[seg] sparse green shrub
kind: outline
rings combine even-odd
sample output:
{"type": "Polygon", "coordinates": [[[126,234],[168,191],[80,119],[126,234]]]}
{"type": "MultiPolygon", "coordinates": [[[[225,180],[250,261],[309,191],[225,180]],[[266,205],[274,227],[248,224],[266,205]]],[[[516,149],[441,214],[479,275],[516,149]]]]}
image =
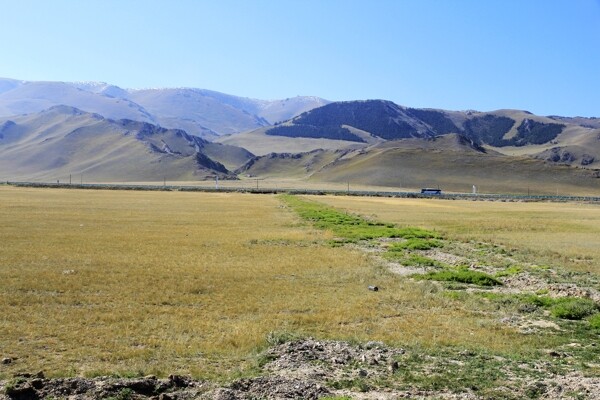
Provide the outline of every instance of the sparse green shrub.
{"type": "Polygon", "coordinates": [[[411,254],[401,262],[405,265],[418,266],[435,267],[442,266],[439,262],[428,257],[422,256],[418,254],[411,254]]]}
{"type": "Polygon", "coordinates": [[[297,340],[301,337],[297,333],[293,333],[288,331],[272,331],[267,334],[266,340],[268,344],[273,346],[278,345],[296,340],[297,340]]]}
{"type": "Polygon", "coordinates": [[[590,326],[595,329],[599,329],[600,331],[600,313],[596,313],[590,318],[589,319],[590,326]]]}
{"type": "MultiPolygon", "coordinates": [[[[567,297],[555,298],[547,296],[542,296],[534,294],[526,294],[512,295],[492,293],[481,294],[481,296],[505,306],[516,306],[518,311],[528,313],[536,311],[539,308],[550,310],[551,314],[557,318],[573,320],[579,320],[596,313],[599,309],[598,305],[592,300],[573,297],[567,297]]],[[[593,319],[589,319],[591,324],[593,319]]]]}
{"type": "Polygon", "coordinates": [[[410,238],[405,241],[393,244],[387,251],[393,252],[407,250],[428,250],[434,248],[441,247],[442,245],[440,241],[433,239],[425,239],[419,238],[413,237],[415,238],[410,238]]]}
{"type": "Polygon", "coordinates": [[[511,276],[517,275],[522,272],[522,268],[521,267],[517,265],[513,265],[495,274],[496,277],[500,277],[511,276]]]}
{"type": "Polygon", "coordinates": [[[524,303],[533,305],[539,307],[547,308],[551,307],[556,304],[557,300],[547,296],[541,296],[530,294],[518,296],[519,300],[524,303]]]}
{"type": "Polygon", "coordinates": [[[469,270],[458,270],[454,271],[448,270],[442,271],[431,272],[424,274],[416,275],[412,276],[416,279],[443,281],[457,282],[477,285],[480,286],[493,286],[502,285],[500,281],[489,275],[482,272],[469,270]]]}
{"type": "Polygon", "coordinates": [[[4,388],[5,394],[9,396],[10,397],[17,388],[20,385],[27,381],[23,378],[17,377],[7,382],[4,388]]]}
{"type": "Polygon", "coordinates": [[[528,398],[533,399],[537,399],[547,392],[547,385],[541,382],[534,382],[525,388],[525,394],[528,398]]]}
{"type": "Polygon", "coordinates": [[[467,299],[466,293],[462,291],[468,288],[468,286],[464,284],[457,282],[446,282],[444,288],[450,291],[444,292],[444,296],[456,300],[461,300],[463,301],[467,299]]]}
{"type": "Polygon", "coordinates": [[[558,318],[572,320],[580,320],[597,312],[598,310],[598,306],[592,299],[572,298],[566,298],[564,299],[557,299],[557,303],[551,309],[552,315],[558,318]]]}
{"type": "Polygon", "coordinates": [[[256,361],[258,368],[262,368],[267,364],[273,361],[277,358],[277,356],[273,354],[263,353],[257,357],[256,361]]]}
{"type": "Polygon", "coordinates": [[[399,236],[405,239],[415,238],[430,239],[439,239],[440,235],[434,232],[420,228],[414,227],[407,227],[403,228],[399,228],[398,231],[399,236]]]}
{"type": "Polygon", "coordinates": [[[7,396],[11,396],[16,387],[16,384],[13,382],[9,382],[5,384],[4,391],[7,396]]]}

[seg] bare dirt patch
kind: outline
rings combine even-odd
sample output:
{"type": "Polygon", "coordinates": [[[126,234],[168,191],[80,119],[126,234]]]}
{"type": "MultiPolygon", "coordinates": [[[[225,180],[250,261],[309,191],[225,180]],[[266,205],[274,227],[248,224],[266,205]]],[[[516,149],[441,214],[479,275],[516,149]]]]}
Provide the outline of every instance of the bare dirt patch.
{"type": "MultiPolygon", "coordinates": [[[[322,341],[308,338],[272,346],[261,355],[265,361],[258,377],[238,379],[227,385],[221,386],[211,382],[195,380],[184,376],[172,375],[165,379],[158,379],[153,376],[131,379],[122,379],[102,377],[91,379],[76,378],[60,379],[46,379],[43,374],[21,375],[9,382],[0,382],[0,399],[4,400],[56,398],[67,398],[73,400],[104,399],[157,400],[188,399],[245,400],[256,399],[318,399],[324,397],[346,396],[361,400],[382,399],[387,400],[407,398],[416,399],[481,399],[489,397],[478,393],[478,388],[461,387],[424,390],[409,380],[417,374],[434,375],[451,365],[459,368],[467,364],[476,354],[468,351],[458,352],[452,358],[418,354],[413,350],[389,347],[377,342],[370,342],[360,345],[337,341],[322,341]],[[420,360],[418,365],[411,365],[413,359],[420,360]]],[[[511,398],[530,397],[545,399],[562,399],[575,394],[584,399],[598,399],[600,392],[600,377],[587,377],[578,373],[560,374],[552,373],[548,365],[541,363],[533,367],[536,377],[519,377],[509,370],[505,384],[500,390],[511,398]]],[[[530,367],[507,364],[505,368],[517,370],[530,367]]],[[[489,359],[489,362],[507,362],[507,359],[489,359]]]]}

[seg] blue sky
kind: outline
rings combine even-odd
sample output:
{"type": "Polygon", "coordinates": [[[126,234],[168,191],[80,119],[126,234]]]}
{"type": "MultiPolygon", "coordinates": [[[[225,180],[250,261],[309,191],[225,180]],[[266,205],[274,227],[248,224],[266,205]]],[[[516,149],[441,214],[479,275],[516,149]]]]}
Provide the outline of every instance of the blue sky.
{"type": "Polygon", "coordinates": [[[199,87],[242,96],[267,99],[284,98],[299,95],[314,95],[332,100],[387,99],[402,105],[460,110],[471,109],[486,111],[502,108],[525,109],[540,115],[600,116],[600,0],[244,0],[139,0],[0,0],[0,76],[26,80],[103,81],[130,88],[155,87],[199,87]]]}

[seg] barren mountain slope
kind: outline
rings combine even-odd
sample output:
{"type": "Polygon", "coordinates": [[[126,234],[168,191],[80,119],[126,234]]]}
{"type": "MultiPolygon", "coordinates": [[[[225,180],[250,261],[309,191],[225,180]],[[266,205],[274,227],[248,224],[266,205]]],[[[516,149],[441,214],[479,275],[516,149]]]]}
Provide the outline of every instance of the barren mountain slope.
{"type": "Polygon", "coordinates": [[[57,106],[40,113],[0,119],[0,169],[3,180],[18,180],[22,179],[65,180],[71,175],[83,176],[85,181],[154,181],[166,178],[173,180],[193,180],[215,175],[232,176],[223,164],[205,154],[210,153],[217,159],[225,160],[231,166],[240,165],[253,155],[244,150],[229,146],[225,147],[210,143],[179,130],[161,128],[147,123],[128,120],[111,120],[70,107],[57,106]],[[205,146],[209,148],[208,152],[202,151],[205,146]]]}

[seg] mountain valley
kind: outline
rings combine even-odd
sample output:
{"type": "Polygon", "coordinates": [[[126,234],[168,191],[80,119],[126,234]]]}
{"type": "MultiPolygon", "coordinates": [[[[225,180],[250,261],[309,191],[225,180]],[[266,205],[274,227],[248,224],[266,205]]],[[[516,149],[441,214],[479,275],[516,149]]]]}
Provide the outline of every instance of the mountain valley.
{"type": "Polygon", "coordinates": [[[244,98],[207,90],[187,88],[130,90],[100,83],[27,82],[0,78],[0,180],[54,181],[77,178],[89,182],[124,182],[195,181],[209,179],[289,179],[314,183],[335,184],[347,183],[394,188],[442,187],[451,191],[470,192],[473,185],[486,192],[525,193],[598,193],[600,189],[600,118],[538,116],[526,111],[508,109],[485,112],[409,108],[384,100],[331,102],[315,97],[298,97],[274,101],[244,98]]]}

